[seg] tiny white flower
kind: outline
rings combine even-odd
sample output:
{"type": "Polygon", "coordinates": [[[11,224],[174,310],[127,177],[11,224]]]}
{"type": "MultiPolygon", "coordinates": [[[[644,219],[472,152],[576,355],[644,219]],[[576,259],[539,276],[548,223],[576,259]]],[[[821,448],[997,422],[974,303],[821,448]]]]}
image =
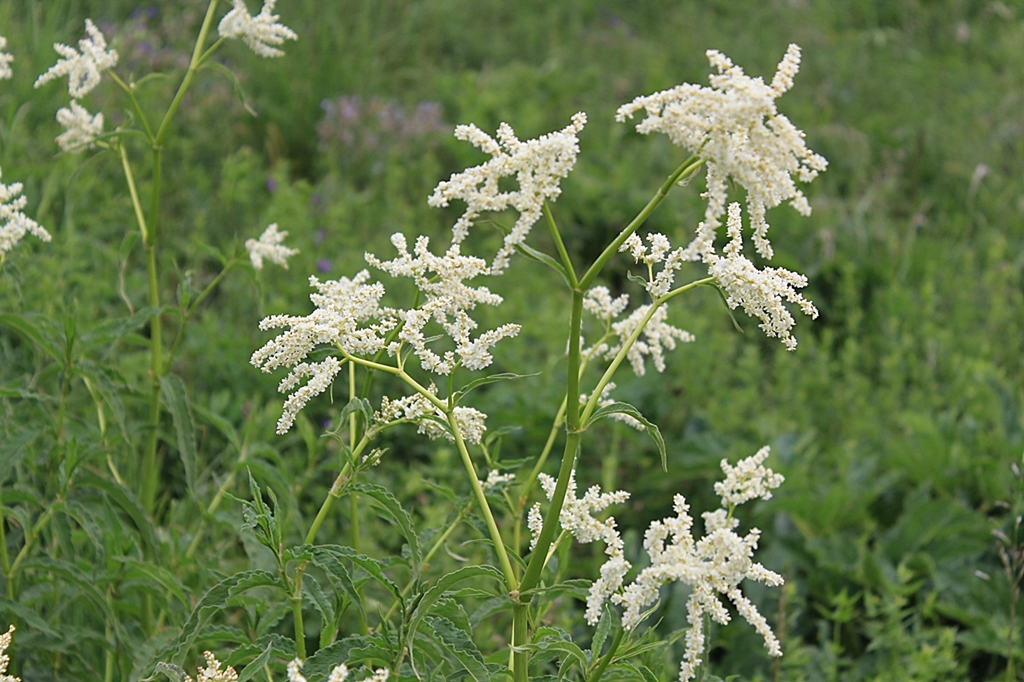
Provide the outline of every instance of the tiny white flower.
{"type": "Polygon", "coordinates": [[[21,195],[22,183],[16,183],[8,185],[0,184],[0,260],[16,245],[26,233],[30,233],[45,242],[51,241],[51,235],[41,226],[22,212],[27,203],[27,199],[21,195]]]}
{"type": "Polygon", "coordinates": [[[103,113],[97,113],[94,117],[76,101],[72,100],[69,108],[60,108],[56,115],[56,119],[67,131],[57,136],[56,141],[62,151],[70,153],[84,150],[95,146],[95,139],[102,134],[104,123],[103,113]]]}
{"type": "Polygon", "coordinates": [[[80,53],[70,46],[58,43],[53,45],[55,51],[64,57],[38,78],[33,86],[37,88],[50,81],[67,75],[69,79],[69,92],[73,98],[78,99],[86,95],[99,84],[102,71],[112,68],[118,63],[118,53],[114,50],[107,50],[107,44],[101,31],[89,19],[85,19],[85,25],[88,36],[78,42],[80,53]]]}
{"type": "Polygon", "coordinates": [[[278,22],[279,16],[272,14],[277,0],[266,0],[259,14],[254,17],[249,13],[244,0],[233,0],[233,8],[223,17],[218,26],[218,34],[224,38],[241,38],[257,55],[267,58],[284,56],[284,52],[274,46],[283,44],[285,40],[297,40],[298,36],[294,31],[278,22]]]}
{"type": "Polygon", "coordinates": [[[348,667],[344,664],[340,664],[333,669],[327,679],[327,682],[344,682],[347,680],[349,673],[348,667]]]}
{"type": "Polygon", "coordinates": [[[770,450],[769,446],[764,446],[755,455],[739,461],[734,468],[724,458],[719,465],[726,476],[724,481],[716,482],[714,486],[715,492],[721,496],[723,507],[740,504],[756,498],[767,500],[772,497],[771,490],[779,487],[785,481],[784,477],[763,466],[763,462],[769,456],[770,450]]]}
{"type": "Polygon", "coordinates": [[[262,269],[264,258],[287,269],[287,258],[299,253],[299,250],[289,248],[283,245],[284,238],[288,235],[287,231],[278,231],[277,223],[273,223],[267,227],[258,240],[249,239],[244,243],[249,254],[253,267],[258,270],[262,269]]]}
{"type": "Polygon", "coordinates": [[[583,304],[584,310],[607,322],[616,318],[627,308],[629,301],[628,293],[613,299],[608,288],[604,286],[595,286],[587,291],[584,297],[583,304]]]}
{"type": "Polygon", "coordinates": [[[14,60],[14,57],[10,54],[6,53],[7,45],[7,39],[0,35],[0,79],[11,79],[13,76],[13,71],[10,65],[14,60]]]}
{"type": "MultiPolygon", "coordinates": [[[[645,376],[645,356],[651,357],[658,372],[663,372],[665,368],[664,349],[675,350],[677,340],[684,343],[694,342],[695,337],[686,331],[667,324],[668,303],[661,305],[653,314],[640,336],[627,353],[627,357],[636,376],[645,376]]],[[[605,359],[613,359],[652,307],[648,304],[636,309],[629,317],[612,325],[612,330],[619,336],[620,342],[606,351],[605,359]]]]}
{"type": "Polygon", "coordinates": [[[466,210],[453,227],[453,244],[461,243],[468,235],[469,228],[481,213],[502,211],[511,206],[520,214],[490,266],[492,274],[499,274],[506,269],[516,246],[524,242],[532,226],[541,218],[544,201],[553,201],[562,193],[558,182],[567,176],[575,163],[579,149],[577,135],[586,123],[586,115],[581,112],[572,116],[572,123],[562,130],[546,134],[537,139],[520,141],[509,124],[501,123],[495,140],[474,125],[459,125],[455,131],[455,137],[469,142],[492,157],[488,162],[453,175],[446,181],[439,183],[427,203],[435,207],[447,207],[452,199],[459,199],[466,203],[466,210]],[[499,190],[499,179],[515,175],[519,190],[503,192],[499,190]]]}
{"type": "MultiPolygon", "coordinates": [[[[199,668],[197,677],[195,682],[234,682],[239,678],[233,667],[227,666],[225,670],[221,670],[221,664],[210,651],[204,651],[204,657],[207,664],[205,668],[199,668]]],[[[191,677],[186,675],[186,682],[193,682],[191,677]]]]}
{"type": "Polygon", "coordinates": [[[11,644],[13,634],[16,629],[14,625],[10,625],[8,631],[0,636],[0,682],[20,682],[19,678],[5,674],[10,660],[6,650],[11,644]]]}
{"type": "Polygon", "coordinates": [[[485,491],[490,490],[500,485],[507,483],[514,482],[516,477],[514,473],[508,473],[502,474],[499,470],[493,469],[489,471],[487,478],[483,481],[481,481],[481,486],[485,491]]]}
{"type": "Polygon", "coordinates": [[[296,658],[287,663],[287,674],[288,682],[307,682],[306,678],[300,673],[303,663],[300,659],[296,658]]]}

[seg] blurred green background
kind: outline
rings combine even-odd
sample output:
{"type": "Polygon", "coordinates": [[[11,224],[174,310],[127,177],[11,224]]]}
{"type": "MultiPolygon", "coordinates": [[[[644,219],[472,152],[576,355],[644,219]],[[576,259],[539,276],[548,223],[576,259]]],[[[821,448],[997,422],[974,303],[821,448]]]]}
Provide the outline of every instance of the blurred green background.
{"type": "MultiPolygon", "coordinates": [[[[300,37],[279,60],[261,60],[233,41],[217,57],[238,75],[245,103],[222,72],[205,70],[184,105],[166,155],[163,282],[167,294],[204,286],[218,271],[213,249],[228,251],[275,221],[300,251],[288,268],[230,277],[200,312],[173,372],[188,378],[192,402],[261,443],[253,459],[288,477],[310,474],[321,495],[332,476],[304,466],[321,447],[315,437],[342,407],[325,396],[308,407],[304,427],[283,438],[272,435],[280,403],[276,382],[248,365],[249,355],[269,337],[255,326],[265,314],[308,312],[308,275],[332,279],[359,271],[365,249],[387,257],[392,232],[443,238],[462,208],[429,209],[425,200],[437,182],[485,157],[449,135],[455,124],[472,122],[489,132],[504,120],[524,139],[563,127],[577,110],[589,114],[578,163],[554,209],[577,263],[586,262],[635,214],[684,155],[663,137],[646,138],[612,119],[619,104],[684,81],[707,84],[706,49],[718,48],[751,74],[769,77],[790,42],[803,47],[802,72],[778,105],[831,166],[806,192],[815,210],[809,220],[782,206],[769,215],[777,264],[807,274],[819,320],[798,319],[799,348],[790,354],[741,316],[739,334],[714,291],[698,291],[675,307],[672,320],[698,339],[671,354],[667,373],[638,380],[621,374],[618,394],[660,425],[670,449],[667,476],[645,436],[610,427],[584,443],[581,477],[632,491],[634,501],[614,514],[634,554],[649,520],[667,515],[673,493],[684,492],[698,510],[711,508],[719,459],[737,460],[770,443],[775,467],[788,478],[774,499],[744,512],[764,531],[760,561],[789,580],[784,590],[750,590],[782,640],[785,658],[768,663],[756,633],[743,622],[718,631],[714,666],[758,680],[1005,680],[1008,654],[1024,663],[1019,617],[1010,630],[1017,583],[1003,567],[1021,561],[1015,519],[1024,511],[1023,488],[1011,469],[1024,445],[1024,3],[974,0],[752,0],[714,1],[282,0],[275,11],[300,37]]],[[[32,83],[54,60],[52,42],[77,42],[85,16],[94,19],[121,54],[119,74],[174,73],[144,86],[153,103],[165,102],[185,66],[205,2],[7,1],[0,4],[0,29],[16,59],[14,80],[0,84],[0,164],[5,182],[24,181],[29,213],[55,236],[46,246],[27,238],[0,268],[0,310],[88,324],[144,305],[145,271],[117,158],[110,153],[55,156],[56,110],[67,98],[61,86],[33,90],[32,83]]],[[[497,347],[497,369],[543,376],[479,393],[491,427],[519,426],[502,440],[503,459],[535,457],[558,405],[567,295],[540,266],[521,258],[493,288],[507,298],[488,320],[524,322],[522,335],[497,347]]],[[[409,433],[394,436],[378,475],[428,523],[446,514],[421,479],[446,480],[458,459],[409,433]]],[[[0,327],[0,383],[41,391],[57,375],[14,334],[0,327]]],[[[647,225],[685,243],[703,211],[699,184],[673,193],[647,225]]],[[[102,665],[52,662],[69,651],[26,633],[33,681],[102,665]]],[[[0,448],[13,449],[39,408],[11,395],[0,399],[0,448]]],[[[114,363],[123,386],[142,386],[147,365],[143,348],[96,352],[97,362],[114,363]]],[[[164,519],[173,536],[184,488],[179,463],[166,457],[164,519]]],[[[89,96],[88,107],[106,112],[108,130],[129,116],[110,82],[89,96]]],[[[200,441],[209,472],[224,466],[223,436],[209,428],[200,441]]],[[[605,284],[638,297],[623,258],[612,265],[605,284]]],[[[685,625],[681,599],[668,594],[661,616],[666,632],[685,625]]],[[[209,551],[224,571],[245,555],[227,539],[209,551]]],[[[10,481],[42,476],[41,456],[21,459],[10,481]]],[[[237,531],[238,508],[224,512],[222,537],[237,531]]],[[[576,572],[591,578],[602,557],[597,553],[576,572]]],[[[90,395],[79,385],[71,396],[87,407],[90,395]]],[[[142,390],[126,410],[142,415],[142,390]]],[[[297,514],[317,496],[293,500],[297,514]]],[[[532,245],[551,250],[539,229],[532,245]]]]}

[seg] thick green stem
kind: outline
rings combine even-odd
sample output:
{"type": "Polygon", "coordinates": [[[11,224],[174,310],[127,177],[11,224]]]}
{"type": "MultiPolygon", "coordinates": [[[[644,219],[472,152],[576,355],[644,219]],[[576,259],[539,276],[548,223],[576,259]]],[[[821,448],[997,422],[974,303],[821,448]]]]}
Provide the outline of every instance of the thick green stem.
{"type": "Polygon", "coordinates": [[[292,606],[293,620],[295,633],[296,653],[296,657],[301,660],[306,659],[306,651],[304,635],[304,626],[302,616],[302,581],[304,566],[300,566],[296,571],[292,593],[290,599],[292,606]]]}
{"type": "Polygon", "coordinates": [[[512,660],[513,678],[514,682],[529,682],[529,652],[523,649],[529,642],[529,604],[520,602],[516,599],[513,603],[513,618],[512,643],[513,651],[512,660]]]}
{"type": "MultiPolygon", "coordinates": [[[[332,506],[335,500],[340,498],[345,486],[348,481],[351,470],[350,464],[346,463],[332,485],[332,486],[317,515],[311,525],[305,539],[305,544],[313,544],[317,534],[332,506]]],[[[365,436],[360,445],[359,452],[369,441],[365,436]]],[[[359,456],[355,451],[353,457],[359,456]]]]}
{"type": "Polygon", "coordinates": [[[670,175],[649,202],[606,248],[579,281],[579,288],[586,290],[596,278],[607,263],[617,252],[626,239],[638,229],[654,211],[667,195],[671,188],[694,172],[704,161],[694,160],[696,156],[691,156],[670,175]]]}

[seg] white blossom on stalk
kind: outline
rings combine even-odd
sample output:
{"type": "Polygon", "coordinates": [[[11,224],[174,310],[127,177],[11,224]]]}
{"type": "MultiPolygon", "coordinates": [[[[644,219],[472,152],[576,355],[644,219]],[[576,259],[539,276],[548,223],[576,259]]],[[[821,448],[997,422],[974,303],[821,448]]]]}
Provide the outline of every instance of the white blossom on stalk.
{"type": "Polygon", "coordinates": [[[254,17],[249,13],[244,0],[233,0],[233,8],[223,17],[218,26],[218,34],[224,38],[240,38],[258,55],[266,58],[281,57],[285,53],[274,46],[283,44],[285,40],[297,40],[298,36],[294,31],[278,22],[279,16],[272,13],[277,0],[266,0],[259,14],[254,17]]]}
{"type": "Polygon", "coordinates": [[[14,60],[14,57],[10,54],[6,52],[7,46],[7,40],[4,36],[0,36],[0,79],[11,79],[13,76],[13,71],[10,65],[14,60]]]}
{"type": "Polygon", "coordinates": [[[623,294],[613,299],[608,288],[604,286],[595,286],[586,292],[583,301],[583,309],[607,323],[619,316],[627,308],[629,301],[629,294],[623,294]]]}
{"type": "Polygon", "coordinates": [[[488,472],[488,476],[485,480],[481,481],[481,485],[484,490],[490,490],[498,486],[515,481],[516,477],[514,473],[508,473],[502,474],[498,469],[493,469],[488,472]]]}
{"type": "Polygon", "coordinates": [[[715,492],[721,496],[723,507],[735,506],[756,498],[767,500],[773,496],[771,490],[779,487],[784,481],[784,477],[763,466],[763,463],[770,453],[770,446],[764,446],[754,455],[739,461],[735,467],[731,466],[725,458],[720,462],[720,466],[726,477],[725,481],[716,482],[714,486],[715,492]]]}
{"type": "Polygon", "coordinates": [[[17,244],[26,233],[30,233],[45,242],[51,241],[51,235],[41,226],[22,212],[27,203],[27,198],[21,195],[22,183],[15,182],[9,185],[0,184],[0,260],[17,244]]]}
{"type": "Polygon", "coordinates": [[[725,292],[727,305],[733,309],[741,306],[748,314],[761,320],[760,328],[770,337],[779,338],[789,350],[795,350],[798,341],[790,333],[796,321],[785,305],[786,301],[796,304],[802,312],[813,319],[819,315],[816,307],[796,290],[807,285],[806,276],[781,268],[767,268],[760,270],[742,254],[742,233],[740,204],[734,203],[729,206],[728,229],[730,242],[724,249],[724,258],[711,251],[706,253],[704,259],[709,268],[709,272],[725,292]]]}
{"type": "Polygon", "coordinates": [[[395,311],[403,323],[398,339],[388,347],[390,355],[398,354],[403,343],[409,343],[424,370],[448,376],[459,364],[472,371],[488,367],[494,359],[488,350],[502,339],[516,336],[522,327],[516,324],[506,324],[472,338],[471,333],[479,326],[467,313],[479,304],[498,305],[503,299],[485,287],[470,287],[465,281],[488,273],[488,266],[483,259],[460,255],[460,244],[452,244],[444,255],[438,256],[429,252],[429,239],[423,235],[417,238],[413,253],[409,252],[405,236],[398,232],[390,238],[399,255],[391,261],[383,261],[368,252],[365,257],[369,264],[394,276],[411,278],[426,300],[416,309],[395,311]],[[429,340],[423,330],[431,320],[437,322],[456,347],[441,354],[428,347],[429,340]]]}
{"type": "Polygon", "coordinates": [[[398,322],[392,312],[378,306],[385,291],[381,283],[365,284],[370,274],[364,270],[351,280],[344,277],[336,281],[321,282],[314,276],[308,281],[319,292],[309,296],[316,307],[308,316],[273,315],[262,320],[259,327],[263,330],[288,327],[288,329],[256,351],[249,362],[266,373],[285,366],[293,369],[278,387],[283,392],[294,390],[305,377],[309,382],[288,399],[276,432],[283,434],[291,427],[297,412],[313,397],[326,390],[342,365],[332,355],[321,362],[302,362],[321,343],[339,347],[346,353],[363,356],[371,355],[384,348],[385,336],[398,322]]]}
{"type": "MultiPolygon", "coordinates": [[[[675,516],[652,522],[645,534],[644,547],[650,558],[650,564],[622,592],[611,595],[612,602],[624,607],[622,623],[625,630],[632,630],[638,625],[646,608],[657,601],[660,586],[678,580],[693,588],[687,603],[689,628],[679,679],[684,682],[693,678],[702,661],[704,639],[703,622],[704,614],[723,625],[729,623],[730,615],[717,595],[724,595],[735,605],[739,613],[763,638],[770,655],[782,656],[781,646],[765,619],[739,589],[739,582],[747,579],[773,586],[783,585],[783,578],[752,560],[761,533],[755,528],[741,538],[735,531],[739,522],[724,508],[702,514],[706,534],[697,541],[692,534],[693,520],[689,513],[689,506],[682,494],[674,497],[675,516]]],[[[732,468],[725,462],[721,465],[727,476],[724,485],[716,485],[716,491],[722,496],[724,505],[731,509],[737,504],[758,497],[770,496],[768,489],[780,485],[781,478],[761,466],[767,454],[766,448],[732,468]]]]}
{"type": "MultiPolygon", "coordinates": [[[[777,110],[775,100],[791,88],[800,60],[800,48],[790,45],[770,85],[759,78],[751,78],[719,51],[709,50],[706,56],[719,73],[710,76],[711,88],[689,84],[641,97],[619,108],[616,119],[623,121],[643,109],[647,117],[635,127],[639,133],[661,132],[667,134],[674,143],[698,155],[707,165],[707,205],[704,221],[706,229],[714,232],[726,210],[727,182],[730,178],[746,190],[748,211],[754,232],[754,242],[759,254],[769,260],[773,255],[767,236],[766,210],[787,201],[801,214],[810,215],[811,208],[804,194],[794,185],[794,178],[810,183],[828,165],[825,159],[807,148],[803,133],[777,110]]],[[[700,258],[707,241],[699,235],[686,254],[693,260],[700,258]]]]}
{"type": "Polygon", "coordinates": [[[37,88],[52,80],[65,76],[69,78],[69,92],[74,99],[81,99],[99,84],[102,71],[115,67],[119,57],[115,50],[107,50],[107,44],[102,32],[89,19],[85,19],[85,26],[88,36],[78,42],[80,53],[70,46],[59,43],[53,45],[55,51],[63,57],[52,67],[37,78],[33,87],[37,88]]]}
{"type": "MultiPolygon", "coordinates": [[[[207,664],[205,668],[199,668],[197,677],[194,682],[234,682],[238,679],[238,675],[232,666],[227,666],[225,670],[221,670],[221,664],[210,651],[205,651],[203,654],[207,664]]],[[[192,678],[186,674],[185,679],[188,682],[193,682],[192,678]]]]}
{"type": "Polygon", "coordinates": [[[620,248],[620,252],[628,251],[637,263],[645,263],[652,277],[644,286],[654,299],[666,295],[671,289],[676,273],[689,258],[686,249],[678,248],[673,251],[667,237],[659,233],[654,233],[647,236],[651,249],[644,245],[642,239],[635,233],[629,236],[620,248]],[[653,265],[663,263],[662,269],[657,275],[653,277],[653,265]]]}
{"type": "MultiPolygon", "coordinates": [[[[419,393],[394,400],[385,396],[382,400],[381,409],[375,413],[374,420],[378,425],[403,420],[418,424],[418,433],[426,435],[432,439],[443,437],[450,441],[454,441],[454,435],[439,422],[448,422],[446,413],[424,396],[419,393]]],[[[453,413],[455,424],[465,441],[472,444],[479,444],[486,429],[485,422],[487,415],[474,408],[459,406],[454,408],[453,413]]],[[[436,387],[432,384],[427,389],[432,395],[436,395],[436,387]]]]}
{"type": "Polygon", "coordinates": [[[258,270],[262,270],[264,258],[287,269],[287,258],[299,253],[299,249],[292,249],[283,245],[283,239],[289,235],[287,231],[278,231],[278,223],[273,223],[267,227],[258,240],[250,239],[245,242],[245,247],[249,254],[253,267],[258,270]]]}
{"type": "MultiPolygon", "coordinates": [[[[627,357],[636,376],[645,376],[645,356],[651,357],[658,372],[663,372],[665,368],[664,349],[674,350],[678,341],[686,343],[694,341],[695,337],[689,333],[666,323],[668,304],[664,303],[654,312],[644,328],[641,335],[627,352],[627,357]]],[[[651,306],[647,304],[638,308],[627,318],[613,324],[611,329],[619,336],[620,342],[606,351],[605,359],[613,359],[647,314],[651,306]]]]}
{"type": "Polygon", "coordinates": [[[567,176],[575,163],[579,149],[577,135],[586,123],[586,115],[580,111],[572,117],[572,123],[563,130],[546,134],[536,139],[520,141],[509,124],[503,123],[498,128],[496,140],[472,124],[456,126],[455,137],[469,142],[492,157],[489,161],[451,176],[449,180],[439,183],[427,203],[435,207],[447,207],[452,199],[460,199],[466,204],[466,210],[453,227],[453,244],[461,243],[467,236],[471,225],[482,212],[497,212],[513,207],[519,216],[490,266],[492,274],[499,274],[506,269],[516,246],[524,242],[532,226],[541,218],[544,201],[553,201],[562,193],[558,182],[567,176]],[[515,175],[519,190],[503,192],[499,189],[499,178],[515,175]]]}
{"type": "Polygon", "coordinates": [[[102,112],[93,116],[82,106],[73,99],[69,108],[60,108],[56,115],[57,121],[67,130],[63,133],[57,136],[55,140],[62,151],[70,153],[84,150],[95,146],[95,139],[103,133],[104,119],[102,112]]]}
{"type": "Polygon", "coordinates": [[[12,676],[6,674],[7,668],[9,664],[9,656],[5,650],[11,645],[13,633],[16,629],[14,625],[10,625],[8,631],[0,636],[0,682],[20,682],[19,678],[12,676]]]}
{"type": "MultiPolygon", "coordinates": [[[[600,522],[591,515],[602,511],[612,504],[621,504],[630,497],[629,492],[621,491],[602,493],[599,484],[589,488],[582,498],[577,499],[575,471],[570,474],[567,491],[559,517],[559,523],[562,529],[570,533],[580,543],[603,541],[608,559],[602,567],[600,578],[592,584],[588,597],[585,618],[590,625],[596,625],[600,617],[603,604],[621,588],[623,580],[632,565],[624,558],[622,540],[613,517],[600,522]]],[[[532,534],[531,548],[535,547],[541,530],[542,520],[539,502],[529,511],[528,526],[532,534]]],[[[554,478],[543,473],[538,476],[538,481],[549,500],[553,499],[557,482],[554,478]]]]}

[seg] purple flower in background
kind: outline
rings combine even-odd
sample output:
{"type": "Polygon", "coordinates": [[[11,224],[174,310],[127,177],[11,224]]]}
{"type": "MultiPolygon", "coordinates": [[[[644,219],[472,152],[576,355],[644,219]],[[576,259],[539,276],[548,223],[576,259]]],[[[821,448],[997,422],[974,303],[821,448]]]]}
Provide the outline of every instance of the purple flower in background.
{"type": "Polygon", "coordinates": [[[332,265],[328,259],[323,258],[318,260],[316,266],[318,271],[322,273],[326,273],[331,269],[332,265]]]}
{"type": "Polygon", "coordinates": [[[266,185],[268,192],[272,193],[276,192],[279,186],[278,182],[275,178],[271,177],[272,178],[268,178],[266,185]]]}

